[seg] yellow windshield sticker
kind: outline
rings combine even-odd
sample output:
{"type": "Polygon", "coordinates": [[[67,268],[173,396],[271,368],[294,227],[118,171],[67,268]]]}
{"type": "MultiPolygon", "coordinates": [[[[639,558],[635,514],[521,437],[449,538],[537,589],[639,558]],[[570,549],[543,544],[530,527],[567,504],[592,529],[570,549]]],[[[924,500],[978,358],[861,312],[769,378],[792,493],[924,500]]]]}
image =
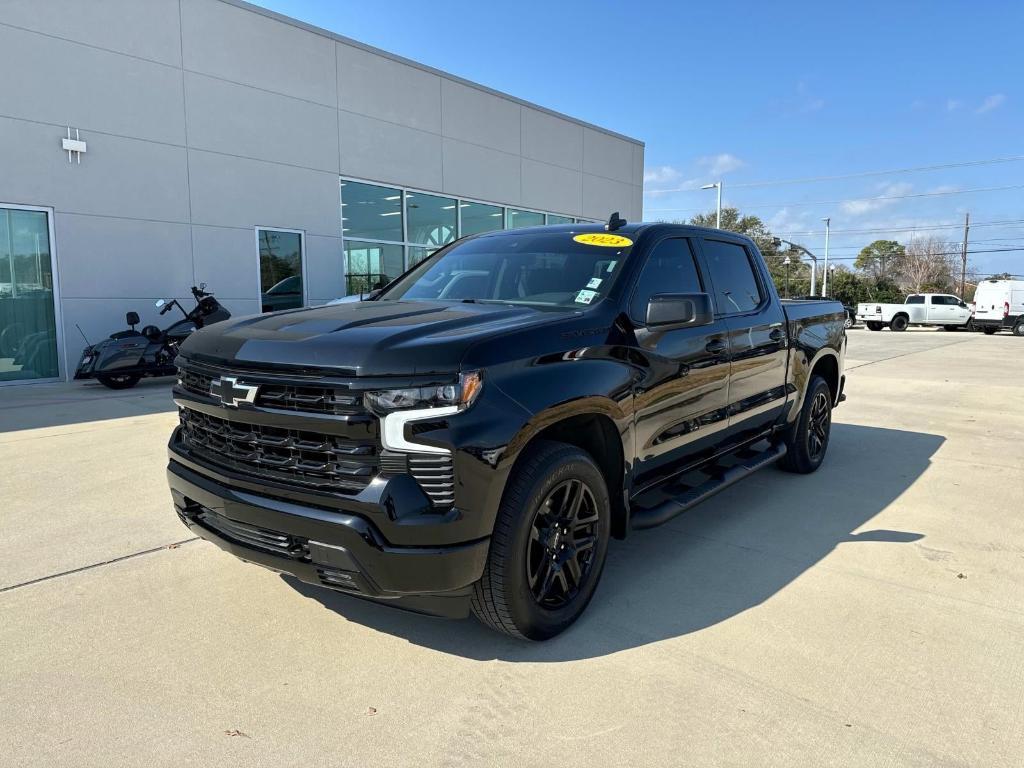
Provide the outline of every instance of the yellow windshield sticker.
{"type": "Polygon", "coordinates": [[[590,233],[573,236],[573,240],[583,244],[606,247],[625,247],[630,246],[634,243],[629,238],[613,234],[599,233],[590,233]]]}

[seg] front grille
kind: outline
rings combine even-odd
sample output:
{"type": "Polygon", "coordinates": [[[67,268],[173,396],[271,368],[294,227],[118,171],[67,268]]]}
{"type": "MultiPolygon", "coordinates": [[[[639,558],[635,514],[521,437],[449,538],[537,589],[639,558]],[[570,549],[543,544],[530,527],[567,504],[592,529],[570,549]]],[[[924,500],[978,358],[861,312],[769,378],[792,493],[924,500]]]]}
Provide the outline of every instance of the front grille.
{"type": "MultiPolygon", "coordinates": [[[[307,384],[264,382],[260,376],[238,373],[236,378],[246,383],[258,384],[259,388],[254,405],[260,407],[308,413],[344,415],[363,412],[361,395],[343,387],[307,384]]],[[[210,398],[211,384],[220,374],[183,366],[179,371],[180,386],[187,391],[210,398]]]]}
{"type": "Polygon", "coordinates": [[[301,430],[252,424],[209,415],[184,407],[180,412],[185,442],[190,450],[206,461],[231,469],[289,483],[297,483],[330,490],[362,490],[377,473],[376,447],[335,436],[301,430]]]}
{"type": "Polygon", "coordinates": [[[436,506],[451,506],[454,502],[454,470],[451,455],[425,454],[408,454],[408,461],[409,471],[436,506]]]}
{"type": "Polygon", "coordinates": [[[200,507],[195,519],[203,525],[227,538],[250,547],[296,560],[309,560],[308,544],[305,539],[238,522],[204,507],[200,507]]]}

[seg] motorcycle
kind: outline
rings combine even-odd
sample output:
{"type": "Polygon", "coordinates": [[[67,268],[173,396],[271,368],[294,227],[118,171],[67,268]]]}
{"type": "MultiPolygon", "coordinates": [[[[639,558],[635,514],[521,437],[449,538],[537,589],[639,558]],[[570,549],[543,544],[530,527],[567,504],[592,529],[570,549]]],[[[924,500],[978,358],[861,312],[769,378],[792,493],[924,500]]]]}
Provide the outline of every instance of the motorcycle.
{"type": "Polygon", "coordinates": [[[194,331],[207,325],[227,319],[232,315],[211,294],[205,291],[206,284],[202,282],[199,287],[193,286],[191,292],[197,305],[188,313],[176,299],[162,299],[155,302],[161,316],[177,307],[185,316],[162,330],[154,325],[144,326],[140,332],[134,328],[141,320],[135,311],[126,312],[126,319],[129,329],[111,334],[109,338],[94,345],[90,344],[84,349],[74,376],[76,380],[94,378],[111,389],[126,389],[135,386],[142,377],[173,375],[176,371],[174,363],[181,343],[194,331]]]}

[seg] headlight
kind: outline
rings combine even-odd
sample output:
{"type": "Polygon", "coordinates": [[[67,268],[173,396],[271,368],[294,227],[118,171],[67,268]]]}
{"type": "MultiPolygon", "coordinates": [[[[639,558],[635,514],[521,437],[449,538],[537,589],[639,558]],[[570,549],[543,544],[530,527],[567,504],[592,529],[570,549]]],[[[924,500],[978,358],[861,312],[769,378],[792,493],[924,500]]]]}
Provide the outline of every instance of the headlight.
{"type": "Polygon", "coordinates": [[[380,415],[402,410],[455,406],[462,409],[470,406],[478,396],[482,388],[482,382],[479,371],[460,374],[458,383],[438,386],[372,391],[364,395],[366,403],[371,410],[380,415]]]}

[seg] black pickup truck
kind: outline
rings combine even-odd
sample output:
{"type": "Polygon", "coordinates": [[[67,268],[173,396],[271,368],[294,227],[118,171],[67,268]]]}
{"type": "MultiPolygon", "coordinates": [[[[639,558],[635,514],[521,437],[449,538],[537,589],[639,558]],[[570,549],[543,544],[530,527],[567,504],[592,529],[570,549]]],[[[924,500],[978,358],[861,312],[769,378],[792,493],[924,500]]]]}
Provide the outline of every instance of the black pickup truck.
{"type": "Polygon", "coordinates": [[[194,533],[241,558],[328,588],[429,614],[458,617],[472,613],[494,629],[528,639],[547,639],[571,625],[588,605],[598,584],[610,539],[662,523],[751,473],[772,464],[799,474],[815,471],[826,455],[833,409],[844,397],[845,309],[836,301],[780,301],[754,242],[727,232],[670,224],[628,224],[615,216],[606,225],[576,224],[496,232],[457,240],[362,301],[235,319],[202,329],[182,345],[173,395],[181,417],[170,441],[168,476],[177,515],[194,533]]]}

